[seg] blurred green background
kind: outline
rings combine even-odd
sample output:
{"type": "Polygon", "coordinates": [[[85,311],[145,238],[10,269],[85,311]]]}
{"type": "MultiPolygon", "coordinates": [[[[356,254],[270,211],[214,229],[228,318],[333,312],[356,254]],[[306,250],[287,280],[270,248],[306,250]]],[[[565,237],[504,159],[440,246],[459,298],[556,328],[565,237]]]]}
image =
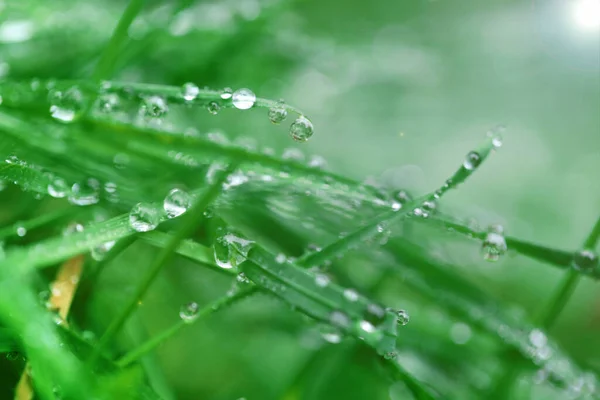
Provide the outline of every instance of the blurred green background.
{"type": "MultiPolygon", "coordinates": [[[[566,250],[578,250],[600,213],[600,28],[593,24],[600,8],[594,0],[507,1],[437,0],[308,1],[258,0],[225,1],[150,1],[128,32],[131,38],[118,62],[117,80],[180,85],[188,81],[213,88],[246,86],[263,98],[281,98],[305,111],[315,125],[315,136],[306,144],[293,144],[284,128],[271,126],[263,111],[237,113],[228,109],[216,116],[199,112],[176,123],[202,132],[223,131],[229,138],[253,138],[260,146],[273,148],[279,153],[292,146],[326,158],[330,170],[362,181],[369,179],[420,194],[440,186],[492,126],[505,124],[504,144],[465,186],[449,194],[441,206],[443,211],[460,218],[476,218],[481,226],[499,222],[511,236],[566,250]],[[593,5],[583,13],[582,3],[593,5]]],[[[157,390],[166,398],[235,400],[294,399],[353,399],[406,398],[376,372],[370,355],[321,344],[312,323],[273,299],[261,295],[199,323],[162,346],[146,365],[157,390]],[[302,394],[286,390],[304,367],[302,394]],[[320,345],[319,358],[305,364],[320,345]]],[[[87,78],[127,2],[121,1],[0,1],[0,78],[18,80],[37,78],[87,78]]],[[[428,248],[462,267],[457,271],[505,303],[519,305],[535,317],[560,281],[563,272],[521,257],[509,256],[494,264],[484,263],[477,244],[439,232],[440,242],[428,248]]],[[[159,280],[122,337],[124,347],[153,335],[176,321],[179,304],[192,300],[204,303],[226,291],[231,283],[178,258],[159,280]]],[[[596,284],[585,278],[560,318],[552,335],[579,363],[600,372],[600,300],[596,284]]],[[[113,305],[133,290],[131,266],[141,269],[156,255],[154,249],[137,244],[111,265],[100,281],[101,293],[86,309],[86,318],[93,326],[105,326],[114,312],[113,305]]],[[[412,322],[402,330],[410,338],[423,329],[456,346],[456,351],[481,344],[474,338],[455,339],[465,326],[444,319],[435,306],[406,296],[394,297],[395,287],[389,287],[384,297],[408,309],[412,322]]],[[[366,269],[358,279],[368,281],[372,262],[366,256],[350,262],[352,268],[366,269]]],[[[408,347],[403,354],[405,362],[417,372],[424,362],[408,347]]],[[[3,362],[3,370],[12,371],[10,363],[3,362]]]]}

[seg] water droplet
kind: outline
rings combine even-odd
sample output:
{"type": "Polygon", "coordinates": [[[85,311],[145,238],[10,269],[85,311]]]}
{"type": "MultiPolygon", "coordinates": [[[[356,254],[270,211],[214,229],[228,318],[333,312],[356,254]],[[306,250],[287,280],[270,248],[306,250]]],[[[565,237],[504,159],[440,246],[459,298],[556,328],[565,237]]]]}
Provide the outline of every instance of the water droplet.
{"type": "Polygon", "coordinates": [[[299,116],[292,124],[290,128],[290,136],[295,140],[299,142],[304,142],[308,140],[312,136],[314,132],[314,128],[312,123],[309,119],[304,116],[299,116]]]}
{"type": "Polygon", "coordinates": [[[197,319],[199,311],[199,307],[197,303],[195,302],[191,302],[182,306],[179,313],[180,318],[186,323],[191,323],[195,320],[197,319]]]}
{"type": "Polygon", "coordinates": [[[161,217],[161,213],[153,205],[145,203],[137,203],[131,210],[129,216],[129,222],[132,229],[139,232],[145,232],[150,231],[156,228],[160,222],[161,217]]]}
{"type": "Polygon", "coordinates": [[[168,106],[166,101],[163,97],[156,95],[144,97],[142,105],[140,110],[143,115],[148,117],[157,118],[164,116],[168,111],[168,106]]]}
{"type": "Polygon", "coordinates": [[[99,96],[97,100],[97,104],[96,106],[99,111],[103,113],[109,113],[113,112],[117,110],[119,106],[119,98],[117,94],[113,93],[106,93],[99,96]]]}
{"type": "Polygon", "coordinates": [[[216,102],[212,101],[214,102],[210,102],[207,106],[207,109],[210,114],[215,115],[220,111],[220,105],[216,102]]]}
{"type": "Polygon", "coordinates": [[[366,312],[364,316],[364,320],[374,325],[375,326],[380,324],[383,320],[385,316],[385,309],[381,306],[375,303],[369,303],[367,306],[366,312]]]}
{"type": "Polygon", "coordinates": [[[230,99],[232,96],[233,92],[231,88],[227,87],[222,90],[220,96],[223,99],[230,99]]]}
{"type": "Polygon", "coordinates": [[[346,299],[351,302],[354,302],[358,300],[359,296],[356,290],[349,288],[348,288],[344,290],[343,294],[345,298],[346,299]]]}
{"type": "Polygon", "coordinates": [[[374,333],[376,330],[375,326],[370,322],[365,320],[361,320],[363,321],[360,321],[360,328],[364,331],[368,333],[374,333]]]}
{"type": "Polygon", "coordinates": [[[245,110],[251,108],[254,104],[256,100],[256,96],[251,90],[246,88],[242,88],[235,91],[231,96],[232,100],[232,104],[237,108],[241,110],[245,110]]]}
{"type": "Polygon", "coordinates": [[[25,227],[21,226],[19,226],[18,228],[17,226],[16,232],[19,237],[24,237],[27,233],[27,229],[25,227]]]}
{"type": "Polygon", "coordinates": [[[331,280],[327,275],[319,273],[318,273],[316,274],[315,275],[315,283],[320,287],[324,287],[328,286],[331,280]]]}
{"type": "Polygon", "coordinates": [[[437,207],[437,203],[433,200],[427,200],[422,203],[421,207],[415,208],[412,213],[416,216],[424,218],[428,218],[432,213],[436,211],[437,207]]]}
{"type": "Polygon", "coordinates": [[[479,154],[476,152],[472,151],[467,154],[467,155],[464,162],[463,163],[463,167],[468,170],[471,171],[475,169],[479,166],[481,162],[481,158],[479,154]]]}
{"type": "Polygon", "coordinates": [[[584,249],[575,253],[573,259],[573,268],[577,270],[587,272],[591,272],[595,270],[598,266],[598,256],[592,251],[588,249],[584,249]]]}
{"type": "Polygon", "coordinates": [[[409,194],[409,193],[404,190],[399,190],[394,196],[397,201],[402,204],[404,204],[411,201],[413,199],[412,198],[409,194]]]}
{"type": "Polygon", "coordinates": [[[529,340],[534,347],[540,348],[545,347],[548,341],[547,336],[541,330],[537,329],[533,329],[529,334],[529,340]]]}
{"type": "Polygon", "coordinates": [[[253,246],[254,242],[239,237],[232,233],[228,233],[215,240],[213,244],[213,255],[218,266],[225,269],[230,269],[236,267],[246,259],[248,253],[253,246]]]}
{"type": "Polygon", "coordinates": [[[410,316],[406,310],[401,309],[395,311],[397,317],[397,321],[398,325],[404,326],[407,325],[410,320],[410,316]]]}
{"type": "Polygon", "coordinates": [[[278,264],[282,264],[286,262],[287,260],[287,258],[285,254],[284,253],[280,253],[276,256],[275,260],[278,264]]]}
{"type": "Polygon", "coordinates": [[[250,283],[250,281],[244,273],[239,273],[236,277],[236,281],[241,284],[246,284],[250,283]]]}
{"type": "Polygon", "coordinates": [[[168,218],[174,218],[179,216],[186,212],[191,206],[193,200],[191,195],[184,191],[178,188],[171,190],[164,200],[163,205],[164,210],[168,218]]]}
{"type": "Polygon", "coordinates": [[[48,186],[47,190],[49,195],[55,198],[62,198],[66,196],[69,189],[68,185],[64,179],[60,178],[54,178],[48,186]]]}
{"type": "Polygon", "coordinates": [[[472,333],[471,329],[468,325],[459,322],[453,324],[450,330],[450,337],[453,342],[457,344],[462,345],[466,343],[471,339],[472,333]]]}
{"type": "Polygon", "coordinates": [[[401,203],[394,201],[391,206],[392,210],[395,211],[399,211],[401,209],[402,205],[401,203]]]}
{"type": "Polygon", "coordinates": [[[397,352],[393,351],[388,351],[390,352],[385,352],[384,357],[387,360],[392,360],[396,359],[398,355],[397,352]]]}
{"type": "Polygon", "coordinates": [[[71,192],[70,196],[68,198],[69,202],[73,204],[83,206],[90,205],[98,203],[99,199],[100,189],[100,183],[95,178],[90,178],[85,181],[81,183],[76,183],[72,185],[71,192]]]}
{"type": "Polygon", "coordinates": [[[108,241],[98,246],[93,248],[90,253],[91,256],[94,260],[99,261],[105,258],[106,254],[110,251],[116,242],[114,241],[108,241]]]}
{"type": "Polygon", "coordinates": [[[342,311],[338,310],[332,311],[329,317],[329,320],[331,324],[337,327],[343,328],[347,328],[350,324],[350,319],[347,314],[342,311]]]}
{"type": "Polygon", "coordinates": [[[322,324],[320,328],[320,333],[324,340],[330,343],[335,344],[340,343],[342,339],[342,335],[339,329],[333,326],[326,324],[322,324]]]}
{"type": "Polygon", "coordinates": [[[485,239],[483,243],[483,256],[485,260],[493,262],[498,261],[501,256],[507,251],[507,246],[506,241],[504,237],[503,230],[502,226],[498,225],[494,225],[489,228],[485,239]]]}
{"type": "Polygon", "coordinates": [[[282,157],[283,159],[297,161],[303,161],[305,157],[304,153],[299,149],[295,148],[285,148],[283,152],[282,157]]]}
{"type": "Polygon", "coordinates": [[[308,161],[308,166],[312,168],[323,169],[325,169],[327,165],[327,161],[321,156],[317,155],[313,155],[312,157],[311,155],[309,162],[308,161]]]}
{"type": "Polygon", "coordinates": [[[188,82],[189,83],[185,83],[182,87],[182,96],[185,101],[189,102],[194,100],[199,95],[200,91],[200,89],[194,83],[188,82]]]}
{"type": "Polygon", "coordinates": [[[503,134],[506,129],[503,125],[501,125],[491,130],[487,133],[487,136],[491,138],[494,148],[498,148],[502,146],[503,142],[503,134]]]}
{"type": "Polygon", "coordinates": [[[285,104],[281,101],[280,101],[269,109],[268,114],[269,120],[274,124],[279,124],[284,121],[287,117],[288,113],[285,107],[285,104]]]}
{"type": "Polygon", "coordinates": [[[57,91],[52,91],[49,96],[51,105],[50,110],[51,116],[59,121],[68,123],[73,121],[78,113],[84,108],[84,97],[82,92],[77,86],[73,86],[64,93],[57,91]]]}

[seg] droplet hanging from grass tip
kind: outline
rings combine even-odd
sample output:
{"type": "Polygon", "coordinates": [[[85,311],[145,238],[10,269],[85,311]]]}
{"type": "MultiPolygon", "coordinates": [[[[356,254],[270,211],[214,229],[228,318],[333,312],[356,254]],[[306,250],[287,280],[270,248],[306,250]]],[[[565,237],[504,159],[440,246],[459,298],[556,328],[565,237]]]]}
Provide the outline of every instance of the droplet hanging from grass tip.
{"type": "Polygon", "coordinates": [[[304,142],[308,140],[314,133],[314,128],[312,123],[309,119],[302,115],[301,115],[291,124],[289,133],[292,138],[298,142],[304,142]]]}

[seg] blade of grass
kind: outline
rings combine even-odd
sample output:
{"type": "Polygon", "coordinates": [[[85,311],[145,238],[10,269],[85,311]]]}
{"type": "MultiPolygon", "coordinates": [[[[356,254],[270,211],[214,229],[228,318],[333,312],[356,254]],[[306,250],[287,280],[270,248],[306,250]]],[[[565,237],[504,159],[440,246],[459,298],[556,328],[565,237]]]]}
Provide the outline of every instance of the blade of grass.
{"type": "Polygon", "coordinates": [[[97,81],[108,78],[112,73],[112,69],[116,59],[118,57],[120,48],[125,40],[127,39],[128,29],[142,9],[145,3],[145,0],[131,0],[120,18],[108,44],[105,48],[101,57],[93,73],[93,79],[97,81]]]}

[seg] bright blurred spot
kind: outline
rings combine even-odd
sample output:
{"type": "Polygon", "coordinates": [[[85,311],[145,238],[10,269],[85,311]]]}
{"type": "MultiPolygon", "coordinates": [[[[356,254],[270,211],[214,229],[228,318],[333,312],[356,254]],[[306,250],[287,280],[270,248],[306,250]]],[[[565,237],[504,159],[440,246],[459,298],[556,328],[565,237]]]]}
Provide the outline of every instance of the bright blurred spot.
{"type": "Polygon", "coordinates": [[[600,30],[600,0],[579,0],[573,3],[573,16],[578,26],[584,29],[589,30],[600,30]]]}

